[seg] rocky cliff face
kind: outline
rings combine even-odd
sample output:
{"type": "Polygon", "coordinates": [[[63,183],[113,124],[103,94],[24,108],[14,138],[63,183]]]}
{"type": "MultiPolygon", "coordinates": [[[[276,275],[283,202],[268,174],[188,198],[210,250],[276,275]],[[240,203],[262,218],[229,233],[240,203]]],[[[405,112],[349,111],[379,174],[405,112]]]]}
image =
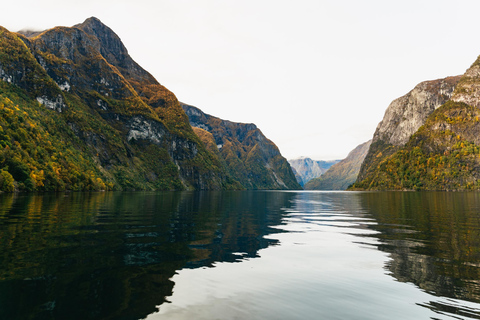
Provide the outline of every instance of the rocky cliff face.
{"type": "Polygon", "coordinates": [[[460,79],[460,75],[437,80],[423,82],[419,84],[411,91],[405,95],[393,101],[386,110],[383,120],[378,125],[373,138],[374,143],[380,140],[395,146],[402,146],[406,144],[409,139],[424,123],[427,117],[436,109],[442,105],[451,98],[456,85],[460,79]]]}
{"type": "Polygon", "coordinates": [[[331,166],[323,175],[318,178],[312,179],[304,185],[305,190],[346,190],[350,185],[356,181],[361,166],[369,150],[372,140],[371,140],[358,146],[348,154],[346,158],[331,166]]]}
{"type": "Polygon", "coordinates": [[[341,160],[322,161],[324,160],[312,160],[311,158],[304,157],[297,159],[287,160],[296,173],[297,180],[302,187],[309,181],[315,178],[319,177],[323,174],[333,165],[339,162],[341,160]]]}
{"type": "MultiPolygon", "coordinates": [[[[404,145],[394,146],[380,139],[373,143],[361,169],[361,172],[353,188],[365,189],[398,190],[480,190],[480,162],[479,158],[480,152],[480,96],[479,59],[461,77],[454,77],[456,85],[449,100],[429,114],[422,124],[408,140],[404,145]]],[[[437,86],[441,94],[441,88],[437,86]]]]}
{"type": "Polygon", "coordinates": [[[249,124],[237,123],[220,119],[204,113],[199,109],[195,107],[184,104],[182,106],[186,113],[192,126],[198,128],[196,131],[199,136],[210,149],[216,148],[224,167],[231,178],[239,182],[244,188],[251,189],[302,189],[297,182],[289,164],[281,155],[275,144],[264,136],[262,132],[253,124],[249,124]]]}
{"type": "Polygon", "coordinates": [[[454,92],[452,97],[452,101],[457,102],[462,102],[468,105],[479,108],[480,106],[480,56],[464,74],[461,78],[454,92]]]}
{"type": "Polygon", "coordinates": [[[4,113],[0,119],[2,144],[9,147],[0,150],[0,171],[18,189],[34,190],[135,189],[216,189],[229,187],[219,159],[207,150],[190,126],[187,118],[174,94],[161,85],[132,59],[118,36],[95,17],[71,28],[59,27],[27,36],[10,32],[0,27],[0,99],[4,113]],[[87,188],[82,181],[90,181],[87,188]],[[38,141],[34,145],[27,141],[38,141]],[[19,129],[26,131],[19,135],[19,129]]]}
{"type": "Polygon", "coordinates": [[[358,180],[363,180],[368,174],[368,172],[377,166],[380,160],[393,153],[408,142],[411,136],[423,125],[430,114],[450,99],[461,76],[456,76],[430,81],[426,81],[419,84],[411,91],[405,95],[393,101],[386,110],[384,117],[377,127],[372,140],[372,144],[358,175],[358,180]]]}

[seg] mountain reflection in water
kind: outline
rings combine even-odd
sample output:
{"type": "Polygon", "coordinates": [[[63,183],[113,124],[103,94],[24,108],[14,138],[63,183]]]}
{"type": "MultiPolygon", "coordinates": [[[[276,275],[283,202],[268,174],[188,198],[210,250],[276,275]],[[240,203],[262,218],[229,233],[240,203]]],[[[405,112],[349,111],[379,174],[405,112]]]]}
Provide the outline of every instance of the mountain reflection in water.
{"type": "Polygon", "coordinates": [[[289,205],[293,194],[279,193],[274,196],[265,193],[245,192],[183,192],[139,193],[84,193],[29,195],[0,195],[0,319],[139,319],[153,312],[172,294],[173,282],[169,280],[178,269],[209,266],[215,261],[239,262],[243,257],[233,253],[241,252],[247,257],[255,257],[258,250],[278,243],[262,237],[272,231],[269,226],[281,224],[282,215],[280,209],[289,205]]]}
{"type": "MultiPolygon", "coordinates": [[[[480,194],[475,192],[454,193],[438,192],[385,192],[383,193],[366,193],[362,195],[362,206],[374,217],[378,224],[371,226],[375,230],[381,233],[373,235],[380,240],[379,250],[390,253],[391,259],[386,266],[392,276],[399,281],[413,283],[421,289],[434,295],[470,301],[480,303],[480,194]]],[[[446,312],[470,313],[469,311],[455,310],[460,308],[433,302],[425,305],[435,311],[446,312]]],[[[480,320],[480,315],[476,314],[475,318],[480,320]]]]}
{"type": "Polygon", "coordinates": [[[245,191],[241,192],[194,192],[72,193],[33,195],[0,195],[0,319],[140,319],[149,316],[153,318],[184,319],[173,314],[193,315],[198,319],[212,317],[210,309],[202,318],[200,304],[194,304],[208,289],[219,306],[225,306],[225,313],[215,315],[221,319],[246,318],[265,319],[278,317],[312,319],[408,319],[414,314],[416,319],[479,319],[480,197],[479,193],[327,192],[292,192],[245,191]],[[249,296],[248,303],[240,305],[240,291],[249,296]]]}

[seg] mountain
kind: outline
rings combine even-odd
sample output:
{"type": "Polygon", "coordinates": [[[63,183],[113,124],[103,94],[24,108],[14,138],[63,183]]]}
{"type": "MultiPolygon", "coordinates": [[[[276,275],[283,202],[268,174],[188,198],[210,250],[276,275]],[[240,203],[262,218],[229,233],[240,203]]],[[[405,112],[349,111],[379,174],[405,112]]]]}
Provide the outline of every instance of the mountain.
{"type": "Polygon", "coordinates": [[[304,187],[305,190],[346,190],[350,185],[356,181],[361,166],[366,156],[372,142],[371,140],[358,146],[349,153],[346,158],[333,165],[322,175],[318,178],[313,179],[306,183],[304,187]]]}
{"type": "MultiPolygon", "coordinates": [[[[119,37],[99,20],[93,17],[73,27],[58,27],[41,32],[14,33],[0,26],[0,112],[0,191],[117,190],[235,189],[241,187],[225,169],[224,160],[198,137],[190,125],[189,120],[176,97],[130,57],[119,37]]],[[[271,146],[272,158],[266,165],[283,167],[284,172],[293,174],[274,153],[271,146]]],[[[257,163],[254,172],[273,172],[257,163]]],[[[285,188],[296,185],[283,176],[285,188]]],[[[254,183],[245,184],[247,188],[254,187],[254,183]]],[[[253,150],[249,156],[258,156],[253,150]]],[[[281,177],[275,181],[281,186],[281,177]]],[[[270,186],[266,181],[262,186],[270,186]]]]}
{"type": "Polygon", "coordinates": [[[262,132],[253,124],[238,123],[220,119],[207,114],[192,105],[181,104],[194,130],[210,151],[218,156],[222,165],[231,180],[238,181],[245,189],[301,189],[289,164],[282,156],[276,145],[264,136],[262,132]]]}
{"type": "MultiPolygon", "coordinates": [[[[352,189],[399,190],[457,190],[480,189],[480,163],[479,159],[480,151],[480,99],[480,81],[478,77],[480,73],[480,61],[478,60],[469,68],[463,76],[436,80],[435,85],[443,82],[444,86],[434,85],[424,104],[413,105],[414,113],[422,113],[426,105],[434,106],[434,111],[429,108],[425,118],[414,132],[409,131],[401,134],[393,131],[389,139],[379,133],[379,129],[387,118],[388,108],[384,119],[378,127],[368,154],[362,166],[361,172],[352,189]]],[[[400,117],[393,117],[397,124],[402,122],[400,117]]],[[[394,128],[395,124],[389,127],[394,128]]]]}
{"type": "Polygon", "coordinates": [[[297,180],[301,186],[303,186],[312,179],[320,177],[323,174],[333,165],[341,160],[322,161],[324,160],[313,160],[307,157],[301,157],[301,158],[289,160],[288,161],[291,166],[295,171],[294,172],[296,175],[297,180]]]}
{"type": "Polygon", "coordinates": [[[389,106],[386,111],[383,119],[378,125],[373,137],[370,149],[360,170],[357,181],[362,181],[374,171],[375,171],[381,161],[394,153],[407,143],[411,136],[423,125],[430,114],[450,99],[453,93],[455,87],[460,79],[460,75],[437,80],[423,82],[419,84],[407,94],[394,100],[389,106]]]}

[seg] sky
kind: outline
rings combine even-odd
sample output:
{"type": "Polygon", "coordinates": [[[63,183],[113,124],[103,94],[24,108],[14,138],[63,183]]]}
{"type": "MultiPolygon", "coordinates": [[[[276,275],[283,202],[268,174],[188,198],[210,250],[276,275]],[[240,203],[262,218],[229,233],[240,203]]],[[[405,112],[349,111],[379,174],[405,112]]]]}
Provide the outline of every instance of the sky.
{"type": "Polygon", "coordinates": [[[206,113],[231,121],[256,124],[264,134],[278,146],[283,156],[290,160],[303,156],[318,160],[342,159],[356,146],[371,139],[390,102],[413,89],[419,82],[463,74],[480,54],[480,41],[477,37],[480,31],[480,1],[406,0],[402,1],[368,0],[167,0],[22,0],[2,3],[0,25],[11,31],[25,29],[42,30],[58,26],[72,26],[92,16],[97,17],[121,38],[133,59],[176,95],[180,101],[198,107],[206,113]]]}

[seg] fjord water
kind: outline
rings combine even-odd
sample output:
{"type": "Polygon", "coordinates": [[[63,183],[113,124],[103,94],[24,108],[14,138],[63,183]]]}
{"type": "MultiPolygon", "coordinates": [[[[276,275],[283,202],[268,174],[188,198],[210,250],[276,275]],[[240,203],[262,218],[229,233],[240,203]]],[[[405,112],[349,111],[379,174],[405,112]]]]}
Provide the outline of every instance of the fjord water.
{"type": "Polygon", "coordinates": [[[0,319],[326,319],[480,319],[480,193],[414,192],[314,192],[242,191],[235,192],[83,193],[0,195],[0,319]]]}

